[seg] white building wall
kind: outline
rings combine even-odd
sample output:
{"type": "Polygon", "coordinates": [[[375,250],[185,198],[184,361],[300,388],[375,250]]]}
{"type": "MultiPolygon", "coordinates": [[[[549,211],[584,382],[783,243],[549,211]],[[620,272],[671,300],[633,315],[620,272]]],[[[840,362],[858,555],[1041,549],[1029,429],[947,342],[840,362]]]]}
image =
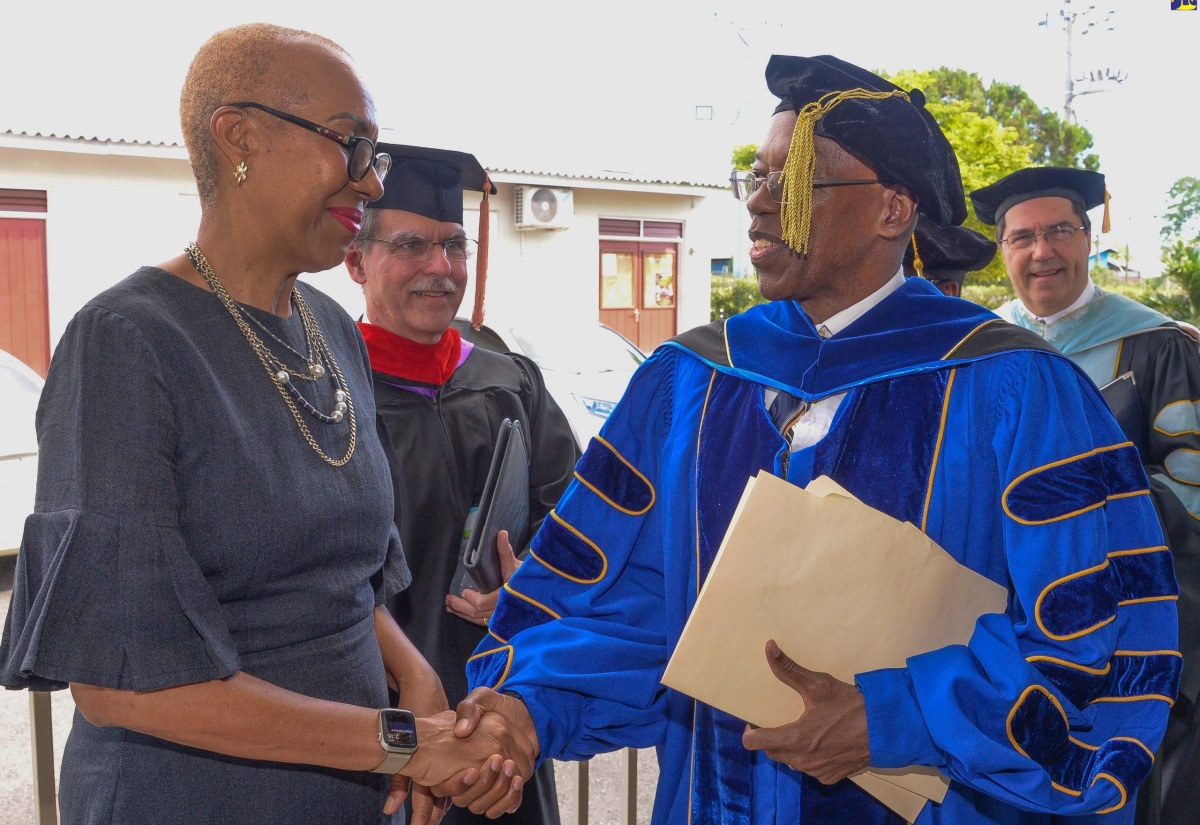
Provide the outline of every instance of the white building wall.
{"type": "Polygon", "coordinates": [[[0,188],[43,190],[47,192],[47,213],[23,213],[27,216],[46,220],[48,307],[51,349],[55,346],[70,318],[92,297],[146,264],[156,264],[178,255],[193,237],[199,222],[199,204],[187,159],[132,157],[121,155],[16,148],[0,144],[0,188]]]}
{"type": "MultiPolygon", "coordinates": [[[[200,219],[199,202],[188,162],[181,149],[107,145],[90,142],[0,136],[0,188],[46,190],[48,205],[45,215],[27,215],[46,220],[50,342],[52,350],[70,319],[89,299],[144,265],[158,264],[179,254],[194,235],[200,219]]],[[[574,190],[574,211],[571,228],[563,230],[517,230],[514,220],[514,181],[502,182],[490,202],[491,244],[486,310],[489,319],[533,317],[584,323],[598,320],[598,260],[600,217],[682,221],[685,235],[680,243],[677,329],[681,331],[708,322],[710,259],[732,256],[737,226],[729,207],[739,205],[722,190],[663,185],[651,192],[652,185],[602,181],[545,183],[574,190]]],[[[355,318],[363,312],[362,293],[342,266],[303,278],[334,297],[355,318]]],[[[479,195],[466,194],[464,223],[470,235],[477,235],[479,195]]],[[[460,315],[469,316],[473,307],[474,265],[460,315]]]]}

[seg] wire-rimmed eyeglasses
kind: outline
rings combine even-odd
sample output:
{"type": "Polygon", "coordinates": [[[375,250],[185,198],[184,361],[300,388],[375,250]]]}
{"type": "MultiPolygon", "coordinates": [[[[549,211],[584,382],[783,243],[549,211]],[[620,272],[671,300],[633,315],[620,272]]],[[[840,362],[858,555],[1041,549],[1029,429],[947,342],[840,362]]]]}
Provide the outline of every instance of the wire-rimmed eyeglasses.
{"type": "Polygon", "coordinates": [[[999,243],[1007,245],[1010,250],[1027,250],[1034,246],[1038,237],[1044,237],[1049,244],[1065,242],[1072,238],[1077,232],[1087,229],[1083,226],[1078,227],[1067,225],[1051,227],[1043,232],[1035,232],[1022,230],[1014,232],[1002,239],[999,243]]]}
{"type": "Polygon", "coordinates": [[[254,102],[237,102],[225,104],[236,108],[255,108],[293,124],[314,132],[343,146],[347,153],[347,173],[351,181],[360,182],[373,166],[381,182],[391,167],[391,156],[385,153],[376,153],[376,143],[367,137],[345,135],[300,117],[254,102]]]}
{"type": "Polygon", "coordinates": [[[413,262],[423,262],[429,258],[435,246],[441,246],[446,258],[452,262],[464,262],[473,256],[476,246],[476,240],[462,237],[452,238],[442,241],[434,241],[424,238],[412,236],[391,240],[372,237],[358,236],[357,241],[371,241],[389,245],[394,256],[402,260],[413,262]]]}
{"type": "MultiPolygon", "coordinates": [[[[784,171],[771,172],[766,175],[748,171],[736,170],[731,173],[730,179],[731,189],[735,198],[740,201],[746,201],[765,183],[769,195],[776,203],[783,203],[784,192],[783,179],[784,171]]],[[[879,179],[814,179],[812,183],[813,188],[881,183],[887,183],[879,179]]]]}

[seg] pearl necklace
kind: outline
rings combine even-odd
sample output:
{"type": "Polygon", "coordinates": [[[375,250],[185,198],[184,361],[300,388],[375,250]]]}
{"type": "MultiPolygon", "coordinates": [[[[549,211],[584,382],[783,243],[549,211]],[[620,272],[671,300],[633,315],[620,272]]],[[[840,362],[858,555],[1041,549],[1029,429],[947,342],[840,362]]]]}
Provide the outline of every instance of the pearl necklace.
{"type": "Polygon", "coordinates": [[[302,322],[308,355],[304,356],[278,338],[234,301],[194,241],[185,248],[189,260],[232,316],[281,395],[307,443],[325,461],[335,467],[344,466],[350,459],[356,447],[356,423],[355,410],[344,377],[327,344],[314,315],[298,290],[292,289],[291,301],[302,322]],[[308,375],[296,374],[298,378],[314,381],[328,374],[335,386],[335,407],[329,414],[322,413],[302,395],[292,381],[293,374],[246,322],[248,317],[272,337],[308,364],[308,375]],[[317,420],[327,424],[337,424],[348,417],[350,428],[348,448],[342,458],[334,459],[327,455],[313,436],[300,412],[300,406],[317,420]]]}

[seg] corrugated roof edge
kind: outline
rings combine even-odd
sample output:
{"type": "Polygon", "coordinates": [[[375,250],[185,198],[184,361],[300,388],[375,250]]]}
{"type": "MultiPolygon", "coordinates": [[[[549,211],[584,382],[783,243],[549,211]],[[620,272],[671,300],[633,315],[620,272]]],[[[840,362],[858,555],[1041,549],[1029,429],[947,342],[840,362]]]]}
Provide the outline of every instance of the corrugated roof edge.
{"type": "Polygon", "coordinates": [[[144,146],[166,148],[184,148],[181,142],[166,140],[131,140],[120,138],[116,139],[104,137],[97,135],[58,133],[46,131],[35,131],[9,129],[0,131],[0,135],[10,135],[20,137],[29,137],[64,140],[81,141],[111,145],[134,146],[144,146]]]}

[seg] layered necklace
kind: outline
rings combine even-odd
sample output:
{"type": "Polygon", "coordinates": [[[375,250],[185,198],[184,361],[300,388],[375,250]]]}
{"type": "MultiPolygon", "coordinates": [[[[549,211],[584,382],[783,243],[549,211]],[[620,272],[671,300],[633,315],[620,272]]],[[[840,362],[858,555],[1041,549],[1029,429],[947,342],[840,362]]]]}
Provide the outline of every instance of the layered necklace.
{"type": "Polygon", "coordinates": [[[306,442],[326,462],[335,467],[344,466],[350,459],[356,447],[356,421],[354,405],[341,371],[328,346],[314,315],[299,291],[292,288],[291,301],[302,322],[306,353],[301,353],[275,335],[232,298],[195,242],[185,247],[189,260],[232,316],[281,395],[306,442]],[[313,436],[301,411],[301,407],[314,418],[326,424],[335,425],[348,418],[350,431],[348,447],[341,459],[335,459],[326,454],[313,436]],[[322,413],[301,394],[293,379],[315,381],[328,375],[335,387],[333,411],[322,413]],[[250,326],[251,322],[306,364],[306,370],[291,370],[250,326]]]}

